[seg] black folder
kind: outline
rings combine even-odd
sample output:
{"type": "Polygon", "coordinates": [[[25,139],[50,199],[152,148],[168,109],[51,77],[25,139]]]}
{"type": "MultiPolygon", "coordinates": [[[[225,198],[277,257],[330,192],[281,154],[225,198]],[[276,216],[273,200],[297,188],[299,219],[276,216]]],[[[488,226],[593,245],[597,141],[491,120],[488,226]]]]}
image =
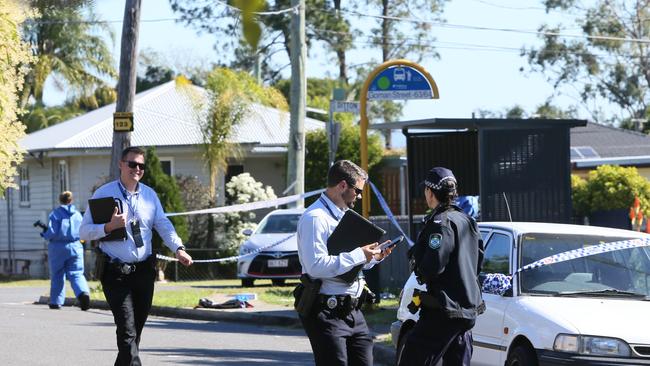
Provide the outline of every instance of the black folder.
{"type": "MultiPolygon", "coordinates": [[[[328,239],[327,244],[329,255],[337,255],[345,252],[349,252],[359,247],[379,241],[386,231],[371,222],[351,209],[348,209],[333,232],[328,239]]],[[[352,283],[365,264],[361,264],[347,272],[336,277],[352,283]]]]}
{"type": "MultiPolygon", "coordinates": [[[[116,206],[118,209],[118,213],[123,213],[122,203],[119,199],[111,197],[105,197],[103,198],[97,198],[88,200],[89,207],[94,224],[102,224],[110,222],[112,216],[116,206]]],[[[126,227],[122,227],[114,230],[106,236],[98,240],[107,241],[125,240],[127,236],[126,233],[126,227]]]]}

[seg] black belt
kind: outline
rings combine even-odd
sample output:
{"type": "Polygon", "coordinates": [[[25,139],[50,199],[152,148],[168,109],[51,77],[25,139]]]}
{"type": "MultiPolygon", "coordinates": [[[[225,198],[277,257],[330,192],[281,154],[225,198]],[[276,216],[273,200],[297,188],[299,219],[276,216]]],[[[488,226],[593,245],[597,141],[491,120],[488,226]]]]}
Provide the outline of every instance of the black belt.
{"type": "Polygon", "coordinates": [[[137,270],[146,268],[148,263],[149,265],[153,259],[155,261],[155,255],[152,255],[143,261],[130,263],[122,262],[118,260],[111,260],[108,256],[104,254],[105,259],[107,263],[107,266],[117,273],[124,275],[128,275],[133,273],[137,270]]]}
{"type": "Polygon", "coordinates": [[[330,295],[320,294],[318,297],[318,303],[320,304],[325,308],[332,310],[338,310],[346,312],[350,312],[355,309],[359,309],[361,305],[358,298],[354,298],[350,295],[330,295]]]}

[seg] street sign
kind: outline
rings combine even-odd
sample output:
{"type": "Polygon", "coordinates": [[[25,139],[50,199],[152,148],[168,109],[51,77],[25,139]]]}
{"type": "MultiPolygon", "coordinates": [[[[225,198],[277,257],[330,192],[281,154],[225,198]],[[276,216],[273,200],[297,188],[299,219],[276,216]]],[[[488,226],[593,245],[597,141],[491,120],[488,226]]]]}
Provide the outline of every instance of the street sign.
{"type": "Polygon", "coordinates": [[[341,112],[359,114],[360,112],[359,102],[353,102],[333,100],[331,101],[332,105],[332,111],[335,112],[341,112]]]}
{"type": "Polygon", "coordinates": [[[113,115],[114,128],[114,132],[130,132],[134,131],[133,112],[115,112],[113,115]]]}
{"type": "Polygon", "coordinates": [[[401,65],[385,68],[372,81],[368,90],[367,100],[388,100],[411,99],[432,99],[434,95],[432,87],[426,77],[420,71],[413,67],[401,65]]]}

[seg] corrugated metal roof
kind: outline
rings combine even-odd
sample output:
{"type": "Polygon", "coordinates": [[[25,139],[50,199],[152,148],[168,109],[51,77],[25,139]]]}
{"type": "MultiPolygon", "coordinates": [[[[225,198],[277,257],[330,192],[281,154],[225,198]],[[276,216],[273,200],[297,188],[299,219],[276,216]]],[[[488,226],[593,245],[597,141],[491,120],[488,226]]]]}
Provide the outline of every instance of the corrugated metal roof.
{"type": "MultiPolygon", "coordinates": [[[[207,100],[207,91],[198,87],[192,87],[196,96],[194,100],[181,88],[177,88],[175,81],[171,81],[136,95],[134,103],[134,119],[135,129],[130,140],[134,146],[168,146],[201,144],[203,140],[200,125],[201,110],[196,107],[197,101],[204,104],[207,100]]],[[[115,103],[85,114],[28,135],[19,142],[27,151],[70,149],[111,148],[113,129],[112,115],[115,110],[115,103]]],[[[289,113],[260,105],[253,105],[242,123],[233,129],[233,143],[248,143],[264,145],[284,145],[288,144],[289,128],[289,113]]],[[[305,118],[305,131],[324,128],[324,123],[315,119],[305,118]]]]}

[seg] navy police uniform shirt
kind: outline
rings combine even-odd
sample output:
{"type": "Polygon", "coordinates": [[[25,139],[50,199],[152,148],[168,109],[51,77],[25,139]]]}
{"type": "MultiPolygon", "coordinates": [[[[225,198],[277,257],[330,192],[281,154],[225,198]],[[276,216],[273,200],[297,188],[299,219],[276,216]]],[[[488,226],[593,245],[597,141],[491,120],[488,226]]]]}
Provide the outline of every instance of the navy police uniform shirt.
{"type": "Polygon", "coordinates": [[[452,206],[438,206],[425,220],[425,225],[419,235],[416,243],[412,249],[412,253],[415,264],[415,270],[419,282],[427,284],[427,292],[432,295],[449,318],[475,319],[482,299],[477,277],[481,267],[483,249],[480,234],[476,222],[458,207],[452,206]]]}

